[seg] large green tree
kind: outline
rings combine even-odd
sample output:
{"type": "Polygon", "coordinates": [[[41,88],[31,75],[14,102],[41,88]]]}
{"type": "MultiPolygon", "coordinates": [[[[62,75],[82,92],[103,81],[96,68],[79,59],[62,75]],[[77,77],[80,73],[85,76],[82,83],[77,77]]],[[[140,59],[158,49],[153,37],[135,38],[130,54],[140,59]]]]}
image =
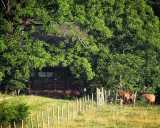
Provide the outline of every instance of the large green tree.
{"type": "Polygon", "coordinates": [[[137,88],[139,91],[144,85],[153,87],[153,90],[159,86],[159,48],[160,44],[159,39],[159,19],[155,16],[153,11],[151,7],[143,0],[139,1],[125,0],[109,0],[111,1],[105,0],[101,1],[89,0],[90,1],[76,2],[73,13],[75,22],[80,25],[83,30],[89,30],[89,35],[87,39],[83,42],[88,47],[84,47],[82,54],[78,54],[81,56],[86,56],[92,66],[93,71],[96,73],[93,83],[95,84],[96,80],[101,79],[101,83],[105,86],[115,88],[120,82],[124,82],[126,84],[125,88],[137,88]]]}
{"type": "Polygon", "coordinates": [[[159,58],[160,45],[159,34],[159,19],[154,14],[152,8],[148,5],[148,1],[142,0],[104,0],[100,1],[94,0],[83,0],[79,1],[75,0],[63,0],[65,1],[57,0],[25,0],[27,1],[19,0],[1,0],[0,21],[2,22],[0,32],[2,36],[0,39],[2,45],[0,46],[1,64],[0,80],[3,85],[8,85],[5,87],[11,88],[13,83],[20,85],[16,81],[23,83],[30,77],[29,75],[31,71],[36,68],[42,68],[47,63],[54,67],[60,63],[64,66],[68,66],[71,70],[82,83],[83,84],[87,84],[94,88],[97,86],[97,81],[100,81],[100,85],[109,88],[115,89],[118,84],[125,83],[125,90],[132,88],[139,90],[145,85],[153,87],[153,91],[160,86],[159,58]],[[42,26],[41,34],[50,34],[55,33],[58,37],[65,36],[52,24],[59,24],[62,28],[67,25],[70,32],[70,36],[62,41],[50,44],[34,39],[30,33],[34,31],[35,22],[39,21],[42,26]],[[89,33],[83,38],[79,36],[85,32],[89,33]],[[32,28],[28,30],[24,29],[27,24],[32,28]],[[80,30],[76,31],[74,26],[79,26],[80,30]]]}
{"type": "Polygon", "coordinates": [[[0,10],[0,23],[1,21],[0,30],[0,35],[1,33],[0,42],[0,62],[1,60],[0,69],[0,86],[1,90],[5,90],[7,89],[11,91],[18,90],[22,90],[26,88],[25,82],[26,83],[30,77],[31,73],[31,71],[37,68],[41,69],[42,67],[46,65],[47,60],[50,58],[50,54],[43,47],[49,45],[33,38],[30,33],[34,31],[34,27],[30,25],[32,29],[28,30],[24,30],[24,27],[29,24],[30,24],[31,20],[39,17],[40,13],[41,12],[46,11],[40,7],[37,8],[37,3],[36,1],[28,0],[24,1],[18,0],[17,1],[13,0],[1,0],[0,5],[1,3],[0,10]]]}

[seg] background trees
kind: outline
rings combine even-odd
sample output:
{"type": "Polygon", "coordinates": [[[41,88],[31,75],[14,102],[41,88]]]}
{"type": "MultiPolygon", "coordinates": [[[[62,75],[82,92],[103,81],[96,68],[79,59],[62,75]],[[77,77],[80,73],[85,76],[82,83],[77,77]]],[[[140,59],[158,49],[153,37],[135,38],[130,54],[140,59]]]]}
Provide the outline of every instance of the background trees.
{"type": "Polygon", "coordinates": [[[1,71],[0,73],[1,87],[11,88],[15,84],[17,88],[23,87],[21,83],[25,83],[30,76],[32,70],[36,68],[42,68],[47,63],[53,66],[57,65],[61,63],[65,66],[69,66],[73,74],[81,80],[82,84],[88,84],[88,88],[95,88],[97,85],[97,81],[101,81],[99,86],[115,89],[119,83],[125,83],[124,89],[127,90],[133,88],[139,91],[144,85],[153,87],[152,92],[155,93],[156,88],[159,87],[159,61],[159,51],[160,45],[159,34],[159,24],[158,11],[154,16],[154,12],[151,7],[151,1],[147,1],[143,0],[139,1],[125,0],[105,0],[99,1],[91,0],[87,1],[67,0],[63,1],[57,0],[44,1],[46,0],[36,1],[15,1],[9,0],[7,1],[1,0],[1,22],[2,22],[0,31],[2,35],[0,39],[1,43],[0,49],[1,61],[1,71]],[[52,24],[60,24],[61,26],[68,25],[70,30],[70,36],[73,39],[67,39],[59,43],[57,48],[56,44],[51,45],[41,41],[33,39],[30,33],[34,31],[35,22],[39,21],[42,26],[42,34],[50,34],[54,32],[59,36],[63,36],[52,24]],[[89,32],[83,39],[78,36],[85,31],[89,32]],[[79,26],[81,31],[78,32],[73,29],[75,25],[79,26]],[[28,30],[28,31],[22,28],[27,25],[31,26],[32,29],[28,30]],[[71,22],[74,24],[67,24],[71,22]]]}

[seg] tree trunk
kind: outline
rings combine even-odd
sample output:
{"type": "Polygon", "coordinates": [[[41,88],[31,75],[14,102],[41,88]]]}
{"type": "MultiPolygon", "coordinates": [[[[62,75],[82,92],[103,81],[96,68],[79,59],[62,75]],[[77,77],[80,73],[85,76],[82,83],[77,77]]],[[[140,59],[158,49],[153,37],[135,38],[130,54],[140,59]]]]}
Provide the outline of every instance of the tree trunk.
{"type": "Polygon", "coordinates": [[[116,92],[115,103],[116,106],[117,100],[118,92],[116,92]]]}
{"type": "Polygon", "coordinates": [[[10,0],[8,0],[7,3],[6,13],[7,19],[10,25],[10,29],[9,27],[7,34],[6,32],[7,37],[9,34],[13,34],[13,19],[10,14],[10,7],[11,9],[10,4],[10,0]]]}
{"type": "Polygon", "coordinates": [[[134,104],[135,107],[136,98],[137,90],[135,93],[134,104]]]}
{"type": "Polygon", "coordinates": [[[123,104],[123,100],[124,99],[120,98],[120,103],[121,107],[123,104]]]}

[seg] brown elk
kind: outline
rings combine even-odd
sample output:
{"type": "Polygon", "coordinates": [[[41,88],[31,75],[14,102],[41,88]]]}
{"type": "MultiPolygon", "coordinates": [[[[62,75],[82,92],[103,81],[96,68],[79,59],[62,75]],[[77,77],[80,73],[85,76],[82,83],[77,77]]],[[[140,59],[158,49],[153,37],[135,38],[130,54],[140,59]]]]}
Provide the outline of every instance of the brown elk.
{"type": "MultiPolygon", "coordinates": [[[[149,104],[151,103],[152,105],[152,107],[155,102],[155,95],[153,94],[147,94],[145,90],[147,87],[144,86],[143,90],[140,91],[144,91],[143,92],[142,96],[146,98],[149,104]]],[[[147,91],[151,89],[153,87],[149,87],[147,90],[147,91]]]]}
{"type": "Polygon", "coordinates": [[[117,91],[119,96],[122,98],[124,103],[128,103],[130,95],[128,92],[123,92],[119,89],[116,89],[116,91],[117,91]]]}
{"type": "Polygon", "coordinates": [[[117,87],[116,91],[117,91],[119,96],[122,98],[124,103],[129,104],[130,104],[130,100],[132,104],[134,101],[134,96],[135,98],[134,93],[134,91],[130,89],[131,91],[131,93],[127,92],[124,92],[120,90],[124,85],[125,84],[121,84],[117,87]]]}

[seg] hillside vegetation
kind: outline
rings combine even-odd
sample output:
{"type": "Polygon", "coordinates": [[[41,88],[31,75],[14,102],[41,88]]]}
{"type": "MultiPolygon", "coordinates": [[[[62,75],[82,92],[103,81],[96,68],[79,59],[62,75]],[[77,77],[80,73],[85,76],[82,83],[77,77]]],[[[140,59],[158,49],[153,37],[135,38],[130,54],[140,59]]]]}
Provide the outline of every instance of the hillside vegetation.
{"type": "Polygon", "coordinates": [[[99,107],[96,107],[96,105],[94,102],[94,106],[92,111],[92,107],[90,107],[90,111],[83,110],[79,111],[77,115],[76,112],[76,103],[75,101],[67,100],[61,100],[48,98],[37,96],[21,96],[17,97],[12,97],[12,98],[5,100],[9,103],[14,102],[23,102],[27,103],[30,107],[30,117],[29,117],[24,121],[25,127],[27,123],[28,128],[29,127],[31,126],[30,119],[32,115],[32,117],[33,123],[35,128],[37,125],[36,117],[37,119],[37,113],[38,115],[39,123],[39,127],[42,127],[42,120],[41,115],[43,110],[44,122],[44,124],[46,128],[48,124],[47,121],[47,110],[48,108],[49,116],[50,127],[53,127],[53,116],[52,110],[54,109],[54,114],[55,124],[54,126],[57,127],[57,109],[59,106],[59,114],[60,114],[59,118],[60,124],[59,122],[59,127],[68,128],[83,127],[87,128],[94,127],[103,127],[101,128],[109,127],[120,128],[118,127],[124,128],[139,127],[144,128],[142,127],[149,128],[158,128],[160,125],[160,107],[158,106],[150,107],[152,106],[144,107],[138,107],[140,106],[133,107],[125,106],[127,105],[122,106],[110,104],[106,104],[99,107]],[[70,117],[68,122],[67,120],[67,103],[69,103],[70,109],[70,117]],[[72,102],[74,102],[74,120],[72,117],[72,102]],[[62,117],[61,108],[63,105],[63,109],[64,117],[63,116],[64,123],[62,123],[62,117]]]}

